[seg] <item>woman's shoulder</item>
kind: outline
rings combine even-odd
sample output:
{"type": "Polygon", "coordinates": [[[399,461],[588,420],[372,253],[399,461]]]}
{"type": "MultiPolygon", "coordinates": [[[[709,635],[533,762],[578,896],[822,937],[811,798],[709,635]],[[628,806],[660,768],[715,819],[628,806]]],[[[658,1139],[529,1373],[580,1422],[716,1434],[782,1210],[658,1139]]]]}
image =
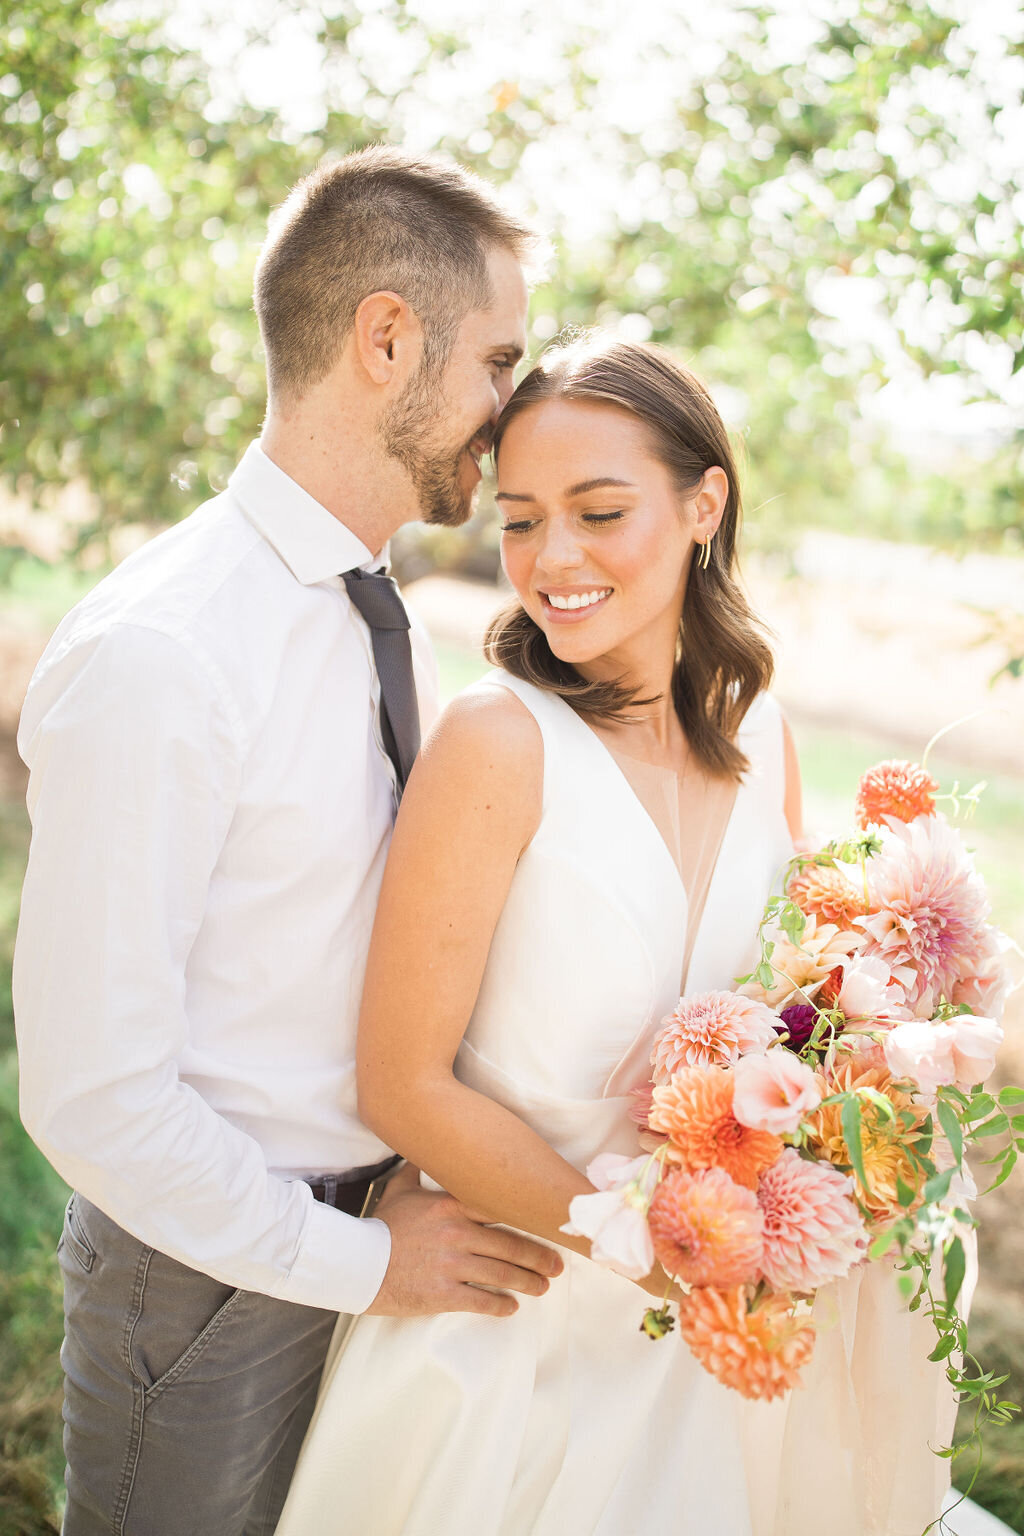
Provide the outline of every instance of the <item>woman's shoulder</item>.
{"type": "Polygon", "coordinates": [[[544,765],[543,737],[537,719],[515,689],[502,686],[490,676],[467,688],[448,703],[423,745],[422,757],[433,773],[442,773],[462,783],[484,786],[503,796],[540,800],[544,765]]]}
{"type": "Polygon", "coordinates": [[[434,816],[462,828],[469,836],[469,825],[476,816],[495,846],[506,843],[520,851],[531,841],[543,815],[544,753],[541,732],[531,713],[510,690],[474,684],[449,703],[426,738],[411,775],[402,810],[406,811],[406,798],[426,817],[434,816]]]}

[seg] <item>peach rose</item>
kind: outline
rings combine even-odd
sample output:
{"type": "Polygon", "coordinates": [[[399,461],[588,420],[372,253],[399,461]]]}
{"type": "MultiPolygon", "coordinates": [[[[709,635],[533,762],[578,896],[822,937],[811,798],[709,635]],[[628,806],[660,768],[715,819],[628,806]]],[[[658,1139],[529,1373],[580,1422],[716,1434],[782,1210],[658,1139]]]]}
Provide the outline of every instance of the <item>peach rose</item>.
{"type": "Polygon", "coordinates": [[[576,1196],[569,1205],[569,1221],[559,1229],[568,1235],[584,1237],[590,1239],[592,1260],[634,1280],[642,1279],[654,1265],[654,1250],[646,1212],[659,1172],[656,1160],[645,1155],[631,1160],[618,1154],[602,1154],[587,1167],[587,1176],[596,1189],[595,1193],[576,1196]]]}
{"type": "Polygon", "coordinates": [[[732,1069],[734,1080],[733,1112],[737,1120],[748,1128],[780,1135],[794,1132],[806,1114],[813,1112],[820,1102],[821,1092],[813,1071],[792,1052],[783,1047],[775,1047],[762,1056],[751,1055],[740,1058],[732,1069]]]}
{"type": "Polygon", "coordinates": [[[993,1069],[996,1052],[1004,1036],[1001,1028],[994,1020],[963,1014],[945,1021],[914,1020],[899,1024],[885,1035],[883,1044],[888,1068],[894,1077],[911,1078],[925,1094],[932,1094],[941,1086],[956,1083],[966,1087],[982,1082],[993,1069]]]}

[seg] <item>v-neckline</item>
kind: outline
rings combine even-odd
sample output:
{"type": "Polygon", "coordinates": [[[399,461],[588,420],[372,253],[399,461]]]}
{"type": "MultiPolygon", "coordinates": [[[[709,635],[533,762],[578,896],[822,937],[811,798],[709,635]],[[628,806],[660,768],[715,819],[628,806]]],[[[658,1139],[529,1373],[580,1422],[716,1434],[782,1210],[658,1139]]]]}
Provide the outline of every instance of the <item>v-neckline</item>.
{"type": "Polygon", "coordinates": [[[675,880],[682,894],[688,923],[690,912],[689,892],[682,874],[663,835],[651,814],[612,751],[602,739],[567,702],[566,706],[575,717],[581,728],[596,745],[625,788],[626,793],[649,828],[671,868],[675,880]]]}
{"type": "MultiPolygon", "coordinates": [[[[600,752],[624,787],[626,794],[649,829],[671,870],[676,885],[682,897],[685,920],[683,936],[683,956],[689,946],[691,911],[690,894],[682,874],[658,826],[612,751],[598,734],[564,698],[562,703],[600,752]]],[[[680,975],[680,994],[684,995],[699,950],[706,917],[719,875],[723,856],[734,823],[744,784],[740,779],[720,839],[714,865],[705,892],[684,974],[680,975]]]]}

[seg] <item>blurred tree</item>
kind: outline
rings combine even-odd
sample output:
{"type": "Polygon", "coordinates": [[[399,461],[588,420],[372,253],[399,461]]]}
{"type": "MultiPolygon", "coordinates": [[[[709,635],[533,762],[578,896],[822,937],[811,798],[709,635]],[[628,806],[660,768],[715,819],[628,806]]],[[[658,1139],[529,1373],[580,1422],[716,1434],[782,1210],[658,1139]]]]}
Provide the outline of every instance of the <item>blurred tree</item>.
{"type": "MultiPolygon", "coordinates": [[[[30,493],[79,479],[97,494],[98,520],[80,530],[83,543],[125,520],[171,520],[221,484],[245,442],[257,433],[263,405],[263,373],[250,297],[252,264],[270,209],[323,150],[323,142],[287,142],[275,115],[242,108],[227,121],[211,120],[203,61],[168,45],[153,27],[87,0],[17,0],[5,17],[0,90],[6,100],[0,145],[0,279],[3,349],[0,377],[3,471],[9,483],[30,493]]],[[[362,124],[337,115],[333,140],[345,150],[367,141],[362,124]]]]}
{"type": "MultiPolygon", "coordinates": [[[[541,149],[566,140],[605,160],[622,202],[612,228],[582,239],[554,207],[555,263],[533,306],[538,342],[569,325],[604,321],[676,347],[714,383],[748,442],[749,498],[764,536],[812,518],[870,531],[1011,547],[1021,528],[1021,441],[1005,443],[986,463],[970,457],[932,474],[908,466],[892,433],[864,428],[860,406],[894,366],[959,373],[967,397],[988,398],[1022,360],[1021,156],[971,163],[956,118],[980,110],[986,131],[1002,144],[1023,71],[1006,75],[998,101],[974,80],[977,44],[968,26],[921,0],[857,0],[840,22],[818,24],[796,58],[781,45],[772,8],[741,7],[736,35],[714,66],[683,74],[655,130],[612,122],[593,46],[600,24],[581,25],[563,48],[555,85],[532,77],[477,80],[446,135],[442,113],[431,143],[522,194],[541,149]],[[852,285],[872,313],[861,337],[837,316],[852,285]]],[[[83,542],[128,519],[172,520],[221,483],[260,419],[264,388],[248,285],[268,211],[322,154],[342,152],[416,123],[434,77],[464,82],[474,42],[431,31],[398,0],[383,0],[364,18],[359,0],[337,0],[318,14],[325,101],[322,127],[299,133],[281,113],[217,100],[203,61],[130,8],[81,0],[17,0],[7,9],[0,60],[0,212],[6,237],[0,255],[2,471],[28,495],[77,479],[94,491],[100,509],[83,542]],[[370,21],[389,47],[349,46],[370,21]]],[[[1003,62],[1024,66],[1020,42],[1003,39],[1003,62]]],[[[675,41],[660,45],[671,75],[675,41]]]]}

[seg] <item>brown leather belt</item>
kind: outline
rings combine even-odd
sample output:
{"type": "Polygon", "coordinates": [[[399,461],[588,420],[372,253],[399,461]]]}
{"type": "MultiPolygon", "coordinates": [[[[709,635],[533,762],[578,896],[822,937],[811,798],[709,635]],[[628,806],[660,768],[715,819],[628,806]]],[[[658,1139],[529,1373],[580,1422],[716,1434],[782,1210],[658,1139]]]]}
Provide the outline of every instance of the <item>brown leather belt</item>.
{"type": "Polygon", "coordinates": [[[393,1169],[402,1161],[397,1154],[377,1165],[354,1169],[344,1173],[327,1175],[316,1181],[307,1180],[315,1200],[357,1217],[361,1216],[371,1184],[393,1169]]]}

